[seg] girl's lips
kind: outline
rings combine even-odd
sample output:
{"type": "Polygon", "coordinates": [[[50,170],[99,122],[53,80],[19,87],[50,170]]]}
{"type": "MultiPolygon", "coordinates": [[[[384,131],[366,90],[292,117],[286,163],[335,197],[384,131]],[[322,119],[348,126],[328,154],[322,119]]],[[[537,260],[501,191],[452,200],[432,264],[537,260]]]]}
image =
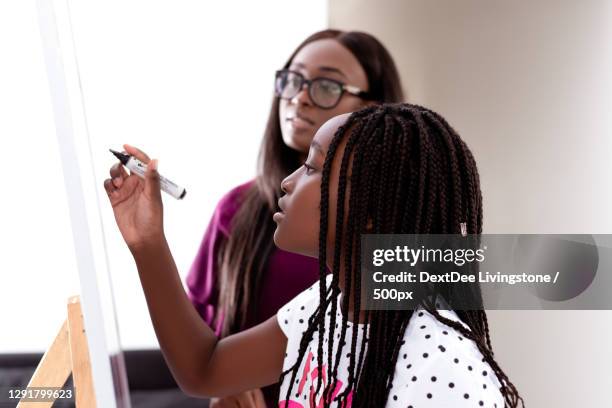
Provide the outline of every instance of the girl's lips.
{"type": "Polygon", "coordinates": [[[278,223],[278,222],[282,221],[285,215],[283,212],[275,212],[273,216],[273,220],[278,223]]]}

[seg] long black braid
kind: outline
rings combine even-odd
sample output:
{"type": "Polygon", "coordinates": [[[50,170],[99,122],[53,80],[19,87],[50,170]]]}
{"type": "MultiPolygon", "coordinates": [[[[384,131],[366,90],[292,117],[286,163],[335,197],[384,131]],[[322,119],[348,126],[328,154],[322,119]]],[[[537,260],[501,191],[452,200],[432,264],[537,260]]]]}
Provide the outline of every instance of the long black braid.
{"type": "MultiPolygon", "coordinates": [[[[353,322],[358,322],[361,306],[361,265],[360,236],[365,233],[384,234],[460,234],[460,224],[464,222],[467,234],[478,235],[482,234],[482,197],[476,164],[471,152],[452,127],[438,114],[424,107],[408,104],[386,104],[366,108],[352,114],[338,130],[329,146],[322,172],[321,184],[319,253],[320,265],[320,304],[308,321],[308,326],[301,339],[297,361],[281,374],[281,382],[291,373],[286,399],[290,399],[296,377],[314,333],[318,332],[317,365],[323,368],[323,340],[325,336],[326,312],[330,317],[328,340],[327,378],[324,385],[323,375],[317,376],[316,395],[323,385],[323,407],[329,407],[348,328],[348,301],[353,300],[353,322]],[[331,285],[326,285],[327,229],[329,206],[329,184],[332,161],[341,142],[348,135],[339,173],[336,232],[331,285]],[[334,343],[338,296],[343,293],[341,307],[342,319],[339,341],[334,343]],[[344,261],[344,288],[340,291],[340,261],[344,261]],[[348,214],[344,215],[348,195],[348,214]]],[[[349,354],[348,381],[343,392],[334,398],[344,407],[351,391],[353,407],[384,407],[390,394],[396,364],[406,328],[414,311],[376,310],[366,309],[360,349],[357,350],[358,329],[351,330],[352,338],[349,354]]],[[[485,310],[456,310],[456,314],[470,329],[439,314],[437,307],[425,304],[425,309],[441,322],[455,329],[465,338],[473,341],[500,381],[506,407],[514,408],[524,401],[494,358],[485,310]]],[[[471,299],[470,304],[482,305],[481,293],[459,286],[442,290],[452,291],[453,298],[471,299]]]]}

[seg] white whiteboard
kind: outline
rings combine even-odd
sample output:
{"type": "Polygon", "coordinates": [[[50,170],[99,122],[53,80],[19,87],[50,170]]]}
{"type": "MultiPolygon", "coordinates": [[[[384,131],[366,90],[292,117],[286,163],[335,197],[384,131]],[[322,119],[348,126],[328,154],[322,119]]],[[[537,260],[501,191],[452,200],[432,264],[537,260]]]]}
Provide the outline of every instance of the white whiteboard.
{"type": "Polygon", "coordinates": [[[98,190],[95,178],[87,125],[86,115],[82,97],[78,67],[72,35],[69,6],[66,0],[37,0],[37,5],[43,52],[51,96],[56,133],[62,163],[64,180],[68,201],[73,239],[80,285],[80,294],[91,362],[97,407],[130,407],[125,369],[119,342],[112,291],[109,279],[107,256],[104,241],[104,235],[98,202],[98,190]]]}

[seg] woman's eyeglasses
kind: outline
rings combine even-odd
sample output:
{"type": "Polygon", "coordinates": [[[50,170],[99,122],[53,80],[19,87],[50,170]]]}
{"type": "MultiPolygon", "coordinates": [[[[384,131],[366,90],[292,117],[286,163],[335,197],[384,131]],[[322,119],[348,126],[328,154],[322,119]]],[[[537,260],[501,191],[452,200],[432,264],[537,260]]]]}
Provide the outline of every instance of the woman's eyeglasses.
{"type": "Polygon", "coordinates": [[[275,82],[275,89],[276,95],[283,99],[291,99],[297,95],[302,89],[305,83],[308,87],[308,93],[313,104],[322,109],[330,109],[336,107],[345,91],[360,98],[367,99],[368,93],[354,86],[344,84],[341,82],[328,78],[320,77],[309,80],[297,71],[285,70],[276,71],[275,82]]]}

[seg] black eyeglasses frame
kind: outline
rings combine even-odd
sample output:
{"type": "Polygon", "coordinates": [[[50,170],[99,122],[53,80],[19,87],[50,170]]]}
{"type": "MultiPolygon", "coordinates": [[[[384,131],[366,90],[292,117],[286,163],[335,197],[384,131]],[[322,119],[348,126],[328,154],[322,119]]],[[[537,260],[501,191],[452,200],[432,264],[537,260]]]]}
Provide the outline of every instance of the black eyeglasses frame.
{"type": "Polygon", "coordinates": [[[365,100],[370,100],[370,96],[368,92],[362,90],[358,87],[346,84],[338,80],[326,77],[316,77],[311,79],[307,79],[299,72],[287,69],[283,69],[275,71],[275,88],[274,86],[275,93],[279,98],[287,100],[291,99],[300,93],[306,83],[308,90],[308,94],[313,104],[322,109],[333,109],[339,104],[345,92],[365,100]],[[328,107],[319,105],[314,99],[311,93],[312,83],[318,80],[324,80],[332,82],[336,84],[340,87],[341,92],[335,104],[328,107]],[[281,94],[276,87],[276,81],[280,75],[286,73],[291,73],[301,78],[301,84],[296,93],[296,94],[290,97],[282,97],[281,94]]]}

